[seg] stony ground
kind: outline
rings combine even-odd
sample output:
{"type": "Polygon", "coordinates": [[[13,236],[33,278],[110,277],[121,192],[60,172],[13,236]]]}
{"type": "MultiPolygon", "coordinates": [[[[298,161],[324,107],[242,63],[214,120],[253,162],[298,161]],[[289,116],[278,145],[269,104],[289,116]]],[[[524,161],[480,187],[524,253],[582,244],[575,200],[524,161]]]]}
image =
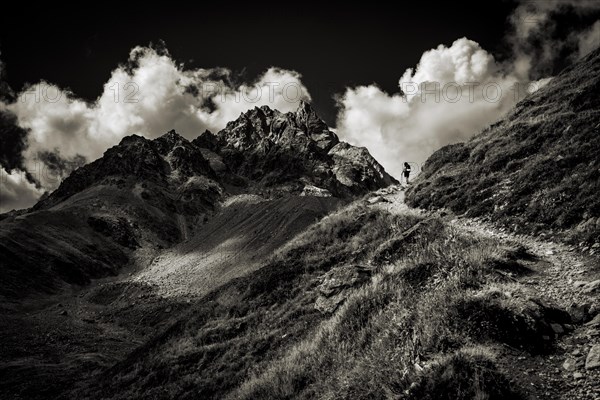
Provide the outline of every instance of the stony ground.
{"type": "Polygon", "coordinates": [[[261,267],[266,259],[276,250],[323,216],[336,209],[342,202],[331,197],[312,197],[298,196],[274,200],[267,200],[258,196],[240,195],[228,199],[220,212],[215,216],[193,237],[163,252],[130,278],[132,282],[153,285],[159,294],[167,298],[182,297],[186,299],[198,298],[233,279],[249,273],[261,267]]]}

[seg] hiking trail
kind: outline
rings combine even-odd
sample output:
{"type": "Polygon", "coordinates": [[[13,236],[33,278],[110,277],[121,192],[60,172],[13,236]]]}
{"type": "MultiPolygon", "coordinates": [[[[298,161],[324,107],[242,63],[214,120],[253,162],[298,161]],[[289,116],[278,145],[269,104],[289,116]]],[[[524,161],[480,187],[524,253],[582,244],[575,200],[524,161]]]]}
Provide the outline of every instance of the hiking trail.
{"type": "MultiPolygon", "coordinates": [[[[549,305],[568,311],[574,321],[569,330],[557,327],[553,350],[548,353],[535,355],[507,346],[499,349],[499,362],[521,386],[529,388],[529,399],[542,400],[570,399],[587,400],[600,400],[600,368],[588,369],[586,363],[590,365],[591,358],[597,358],[600,347],[600,305],[598,293],[600,293],[600,264],[598,256],[583,254],[574,246],[527,235],[514,234],[477,219],[456,216],[442,212],[436,213],[457,229],[482,237],[494,238],[508,244],[522,244],[534,257],[525,264],[532,272],[521,276],[511,275],[507,276],[532,298],[538,298],[549,305]],[[587,319],[582,314],[591,315],[587,319]]],[[[398,185],[375,192],[366,202],[379,206],[393,213],[400,213],[410,208],[404,202],[404,188],[398,185]]]]}

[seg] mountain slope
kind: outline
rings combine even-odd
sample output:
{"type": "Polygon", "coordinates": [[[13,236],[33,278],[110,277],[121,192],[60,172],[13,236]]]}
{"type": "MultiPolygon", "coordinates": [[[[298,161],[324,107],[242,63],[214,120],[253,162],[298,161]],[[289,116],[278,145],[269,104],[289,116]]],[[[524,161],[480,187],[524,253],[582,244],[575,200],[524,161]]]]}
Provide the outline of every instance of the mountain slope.
{"type": "Polygon", "coordinates": [[[188,240],[163,252],[146,268],[134,277],[135,281],[149,283],[155,286],[158,293],[166,297],[181,296],[187,298],[204,295],[233,279],[247,274],[261,267],[265,261],[275,251],[311,225],[343,204],[341,199],[330,197],[294,196],[270,200],[255,196],[242,195],[229,198],[219,213],[209,220],[202,230],[188,240]]]}
{"type": "Polygon", "coordinates": [[[407,203],[413,206],[427,208],[447,208],[459,214],[475,217],[481,216],[500,223],[514,231],[550,234],[562,232],[564,238],[588,246],[598,242],[600,235],[600,130],[600,50],[596,50],[564,71],[544,87],[523,100],[502,120],[494,124],[467,142],[447,146],[434,153],[426,163],[420,176],[407,192],[407,203]]]}
{"type": "MultiPolygon", "coordinates": [[[[357,399],[529,399],[580,398],[591,399],[594,394],[570,385],[572,375],[553,372],[564,361],[555,346],[569,330],[578,329],[595,314],[586,313],[576,321],[550,297],[540,294],[539,287],[524,282],[544,278],[547,269],[565,264],[562,258],[554,265],[540,252],[532,253],[522,240],[508,236],[485,235],[445,218],[409,209],[401,202],[402,193],[394,187],[354,202],[314,224],[264,262],[259,270],[232,280],[199,299],[165,329],[83,387],[70,393],[70,397],[123,399],[140,397],[194,399],[299,399],[330,398],[357,399]]],[[[568,302],[588,303],[594,296],[570,289],[568,302]]],[[[588,270],[597,276],[594,263],[568,253],[588,270]]],[[[590,383],[600,374],[600,370],[587,372],[590,383]]],[[[590,349],[581,344],[568,348],[590,349]]]]}
{"type": "Polygon", "coordinates": [[[215,180],[216,176],[198,148],[174,132],[170,132],[153,141],[137,136],[126,137],[116,146],[106,151],[103,157],[75,171],[51,194],[39,202],[28,212],[15,216],[9,216],[0,221],[0,256],[2,260],[0,294],[10,297],[21,297],[37,291],[52,292],[64,284],[88,284],[90,279],[115,274],[128,263],[134,251],[139,248],[168,247],[182,239],[184,229],[194,230],[215,210],[223,190],[215,180]]]}
{"type": "MultiPolygon", "coordinates": [[[[219,212],[224,201],[232,195],[251,194],[260,195],[264,200],[301,195],[335,196],[346,200],[395,182],[371,156],[366,149],[358,149],[339,141],[307,103],[302,103],[297,112],[284,114],[266,107],[247,111],[216,135],[206,132],[191,142],[172,131],[152,141],[136,135],[125,137],[118,145],[108,149],[101,158],[74,171],[54,192],[42,199],[28,212],[4,215],[0,222],[0,256],[4,260],[0,272],[4,284],[0,285],[0,295],[19,297],[38,291],[52,292],[64,284],[86,284],[93,278],[116,274],[119,269],[133,261],[138,253],[169,247],[191,237],[219,212]]],[[[301,210],[306,203],[306,218],[320,216],[336,207],[322,207],[315,215],[310,201],[303,199],[292,200],[301,210]]],[[[301,224],[281,234],[288,239],[307,224],[301,224]]],[[[243,232],[241,240],[251,241],[253,232],[243,232]]],[[[250,258],[257,249],[248,247],[243,249],[250,258]]],[[[224,225],[222,229],[229,229],[233,238],[235,226],[224,225]]],[[[283,243],[277,237],[272,243],[283,243]]]]}
{"type": "MultiPolygon", "coordinates": [[[[244,114],[216,136],[207,132],[191,142],[172,131],[152,141],[133,134],[105,152],[103,157],[73,172],[59,187],[31,209],[0,215],[0,324],[0,398],[44,399],[70,397],[69,392],[98,378],[98,374],[120,361],[142,344],[151,342],[191,308],[203,303],[206,294],[256,272],[277,251],[312,224],[356,197],[394,181],[365,149],[356,149],[340,142],[306,103],[295,113],[282,114],[264,107],[244,114]],[[287,127],[279,130],[262,121],[270,115],[286,121],[287,127]]],[[[221,301],[238,302],[234,295],[221,301]]]]}

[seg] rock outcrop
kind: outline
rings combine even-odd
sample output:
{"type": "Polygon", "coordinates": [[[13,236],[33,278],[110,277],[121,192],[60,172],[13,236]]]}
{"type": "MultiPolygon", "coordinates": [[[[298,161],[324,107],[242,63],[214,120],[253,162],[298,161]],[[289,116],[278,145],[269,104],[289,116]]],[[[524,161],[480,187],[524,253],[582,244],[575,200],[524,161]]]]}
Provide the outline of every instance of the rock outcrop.
{"type": "Polygon", "coordinates": [[[368,191],[384,187],[396,182],[370,154],[365,148],[358,148],[343,142],[327,126],[318,116],[308,103],[301,102],[296,112],[282,113],[266,106],[258,107],[240,115],[238,119],[227,124],[225,128],[215,135],[207,130],[192,142],[196,145],[220,155],[232,173],[249,181],[257,191],[268,190],[279,195],[283,193],[301,194],[308,185],[324,189],[335,196],[342,197],[364,194],[368,191]]]}
{"type": "Polygon", "coordinates": [[[315,303],[315,308],[323,313],[333,313],[338,307],[342,305],[353,290],[363,285],[369,281],[373,273],[373,269],[359,265],[347,265],[336,267],[331,270],[322,277],[321,283],[318,287],[318,291],[319,295],[315,303]]]}

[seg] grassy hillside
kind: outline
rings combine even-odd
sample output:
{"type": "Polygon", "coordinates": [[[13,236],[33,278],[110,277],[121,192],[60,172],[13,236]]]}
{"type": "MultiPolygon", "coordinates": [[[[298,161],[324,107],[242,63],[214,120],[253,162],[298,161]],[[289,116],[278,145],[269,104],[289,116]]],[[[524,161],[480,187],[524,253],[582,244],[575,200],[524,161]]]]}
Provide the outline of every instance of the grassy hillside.
{"type": "MultiPolygon", "coordinates": [[[[164,195],[160,207],[143,199],[135,189],[122,188],[109,183],[89,188],[48,209],[32,210],[22,215],[10,216],[0,221],[0,280],[0,295],[14,299],[41,292],[52,293],[70,284],[83,285],[90,283],[91,279],[115,275],[125,266],[129,264],[136,249],[145,248],[168,247],[182,240],[185,233],[201,229],[206,214],[191,215],[180,209],[168,209],[173,196],[164,195]]],[[[155,197],[162,193],[157,189],[155,197]]],[[[135,185],[133,178],[128,184],[135,185]]]]}
{"type": "Polygon", "coordinates": [[[439,218],[411,211],[390,212],[388,203],[373,204],[359,200],[317,223],[281,250],[259,270],[219,288],[191,306],[189,311],[168,329],[136,350],[90,386],[78,389],[75,395],[93,398],[173,398],[186,399],[209,398],[277,399],[284,398],[378,398],[401,397],[413,399],[520,398],[518,384],[509,382],[509,373],[495,359],[496,349],[504,344],[532,353],[545,352],[551,345],[552,332],[548,322],[564,322],[564,314],[530,301],[506,275],[527,273],[521,262],[532,258],[520,245],[483,238],[458,230],[439,218]]]}
{"type": "Polygon", "coordinates": [[[456,213],[474,217],[485,217],[505,225],[514,231],[533,233],[543,231],[550,234],[561,232],[566,239],[589,246],[600,239],[600,137],[600,50],[596,50],[579,62],[565,70],[545,87],[523,100],[507,116],[467,142],[444,147],[431,156],[415,184],[407,193],[407,203],[417,207],[450,209],[456,213]]]}
{"type": "MultiPolygon", "coordinates": [[[[8,247],[0,249],[5,254],[17,251],[21,258],[7,259],[0,274],[3,279],[1,288],[14,298],[29,293],[21,285],[28,285],[27,290],[47,291],[62,286],[56,277],[72,283],[86,283],[89,276],[121,273],[115,277],[98,280],[89,286],[73,287],[50,296],[32,296],[19,301],[5,301],[0,306],[0,398],[46,399],[54,398],[85,378],[90,378],[121,360],[136,347],[169,326],[201,296],[231,280],[256,270],[277,249],[342,203],[341,199],[301,196],[270,200],[246,195],[229,197],[217,214],[198,227],[200,231],[187,241],[162,251],[143,248],[120,253],[124,247],[115,244],[101,232],[95,232],[86,220],[85,210],[81,210],[79,219],[72,216],[73,204],[86,203],[90,191],[85,191],[60,204],[69,210],[37,211],[34,219],[24,215],[18,224],[12,224],[9,219],[0,225],[0,237],[12,237],[8,247]],[[129,257],[148,267],[131,266],[122,271],[129,257]],[[114,270],[104,270],[102,262],[115,261],[114,270]],[[20,269],[14,270],[11,265],[20,265],[20,269]],[[79,247],[86,248],[87,252],[78,251],[79,247]]],[[[94,191],[93,202],[103,202],[103,191],[94,191]]],[[[125,244],[132,236],[115,237],[125,244]]],[[[136,203],[132,201],[129,216],[140,215],[132,212],[136,203]]],[[[192,236],[193,229],[181,229],[192,236]]],[[[105,225],[95,221],[100,229],[105,225]]]]}
{"type": "Polygon", "coordinates": [[[34,292],[50,293],[68,284],[84,285],[90,282],[90,278],[96,278],[109,275],[114,275],[127,263],[131,249],[114,243],[110,238],[96,231],[83,219],[70,213],[41,211],[35,213],[32,219],[30,215],[4,219],[0,225],[0,278],[3,282],[0,286],[0,295],[11,299],[23,297],[34,292]]]}

